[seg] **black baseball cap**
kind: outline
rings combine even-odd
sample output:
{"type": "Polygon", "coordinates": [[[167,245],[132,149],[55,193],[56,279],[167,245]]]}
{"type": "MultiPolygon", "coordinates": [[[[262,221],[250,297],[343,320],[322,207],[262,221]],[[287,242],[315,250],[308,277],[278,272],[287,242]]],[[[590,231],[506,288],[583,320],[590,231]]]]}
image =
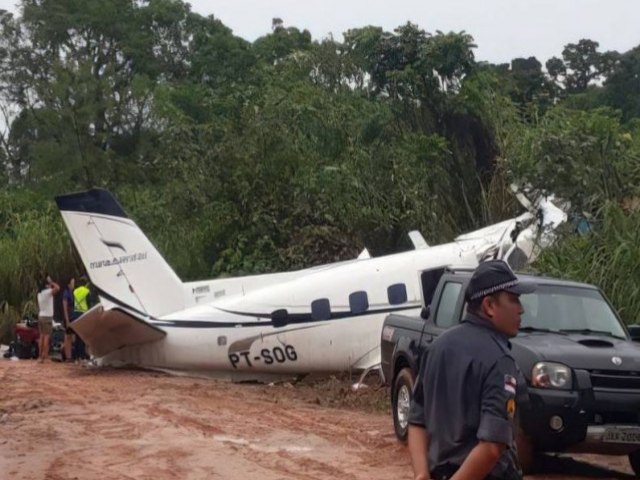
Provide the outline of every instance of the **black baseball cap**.
{"type": "Polygon", "coordinates": [[[492,260],[480,263],[474,272],[467,287],[466,296],[466,300],[476,300],[500,291],[506,291],[518,295],[532,293],[536,288],[534,284],[527,282],[520,282],[507,263],[502,260],[492,260]]]}

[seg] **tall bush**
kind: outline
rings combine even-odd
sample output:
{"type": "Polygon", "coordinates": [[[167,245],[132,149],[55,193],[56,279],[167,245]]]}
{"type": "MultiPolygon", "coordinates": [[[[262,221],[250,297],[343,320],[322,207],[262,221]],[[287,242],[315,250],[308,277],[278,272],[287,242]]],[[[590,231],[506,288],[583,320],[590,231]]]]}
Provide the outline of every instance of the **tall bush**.
{"type": "Polygon", "coordinates": [[[604,291],[626,323],[640,323],[640,210],[625,212],[621,206],[615,203],[607,203],[603,208],[596,222],[592,223],[590,232],[581,236],[573,234],[565,238],[552,248],[544,251],[534,266],[539,270],[551,275],[595,284],[604,291]]]}

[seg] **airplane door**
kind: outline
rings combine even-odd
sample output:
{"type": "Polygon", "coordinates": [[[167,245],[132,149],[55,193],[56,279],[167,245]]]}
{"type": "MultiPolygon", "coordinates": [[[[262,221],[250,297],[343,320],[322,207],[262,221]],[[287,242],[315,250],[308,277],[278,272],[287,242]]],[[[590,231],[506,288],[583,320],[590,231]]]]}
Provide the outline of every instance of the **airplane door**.
{"type": "Polygon", "coordinates": [[[444,266],[439,268],[431,269],[423,271],[420,276],[423,303],[424,307],[429,307],[431,304],[439,282],[445,270],[444,266]]]}

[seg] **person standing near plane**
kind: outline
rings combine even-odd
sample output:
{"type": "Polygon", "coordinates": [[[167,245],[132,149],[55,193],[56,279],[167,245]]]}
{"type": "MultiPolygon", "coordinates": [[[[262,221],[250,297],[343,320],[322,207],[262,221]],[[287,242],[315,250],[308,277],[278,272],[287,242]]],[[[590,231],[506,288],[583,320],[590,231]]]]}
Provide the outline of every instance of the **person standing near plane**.
{"type": "Polygon", "coordinates": [[[415,479],[456,480],[489,479],[517,480],[523,477],[518,464],[515,433],[516,392],[522,377],[510,351],[509,338],[517,335],[524,311],[519,296],[535,289],[533,285],[520,283],[507,264],[500,260],[481,263],[474,272],[465,293],[468,312],[460,325],[440,335],[424,356],[413,394],[409,420],[409,448],[415,479]]]}
{"type": "MultiPolygon", "coordinates": [[[[79,286],[73,290],[74,304],[74,312],[75,318],[77,318],[89,310],[89,302],[90,290],[88,287],[88,279],[83,275],[79,280],[79,286]]],[[[75,360],[85,359],[87,355],[84,343],[80,337],[76,337],[75,342],[74,354],[73,356],[75,360]]]]}
{"type": "Polygon", "coordinates": [[[38,320],[39,338],[39,364],[48,359],[50,337],[53,327],[54,303],[54,296],[59,292],[60,288],[58,284],[52,280],[50,276],[46,274],[46,279],[41,282],[37,295],[37,300],[39,312],[38,320]]]}
{"type": "Polygon", "coordinates": [[[63,293],[62,306],[65,330],[64,343],[64,349],[65,359],[69,362],[73,360],[72,355],[72,349],[74,341],[74,333],[69,324],[76,318],[74,310],[74,297],[75,279],[71,276],[66,283],[63,293]]]}

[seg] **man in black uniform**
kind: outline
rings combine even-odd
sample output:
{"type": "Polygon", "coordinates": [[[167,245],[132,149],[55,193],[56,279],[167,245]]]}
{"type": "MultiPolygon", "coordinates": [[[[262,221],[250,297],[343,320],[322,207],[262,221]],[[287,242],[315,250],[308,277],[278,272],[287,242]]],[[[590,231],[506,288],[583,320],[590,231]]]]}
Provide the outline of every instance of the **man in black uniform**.
{"type": "Polygon", "coordinates": [[[521,283],[505,262],[497,260],[481,263],[474,272],[465,293],[467,313],[461,324],[441,334],[424,356],[414,389],[409,421],[409,447],[415,479],[457,480],[482,479],[520,479],[522,475],[517,459],[514,418],[516,410],[516,392],[522,377],[511,355],[509,338],[517,335],[524,310],[519,299],[520,294],[533,292],[535,285],[521,283]]]}

